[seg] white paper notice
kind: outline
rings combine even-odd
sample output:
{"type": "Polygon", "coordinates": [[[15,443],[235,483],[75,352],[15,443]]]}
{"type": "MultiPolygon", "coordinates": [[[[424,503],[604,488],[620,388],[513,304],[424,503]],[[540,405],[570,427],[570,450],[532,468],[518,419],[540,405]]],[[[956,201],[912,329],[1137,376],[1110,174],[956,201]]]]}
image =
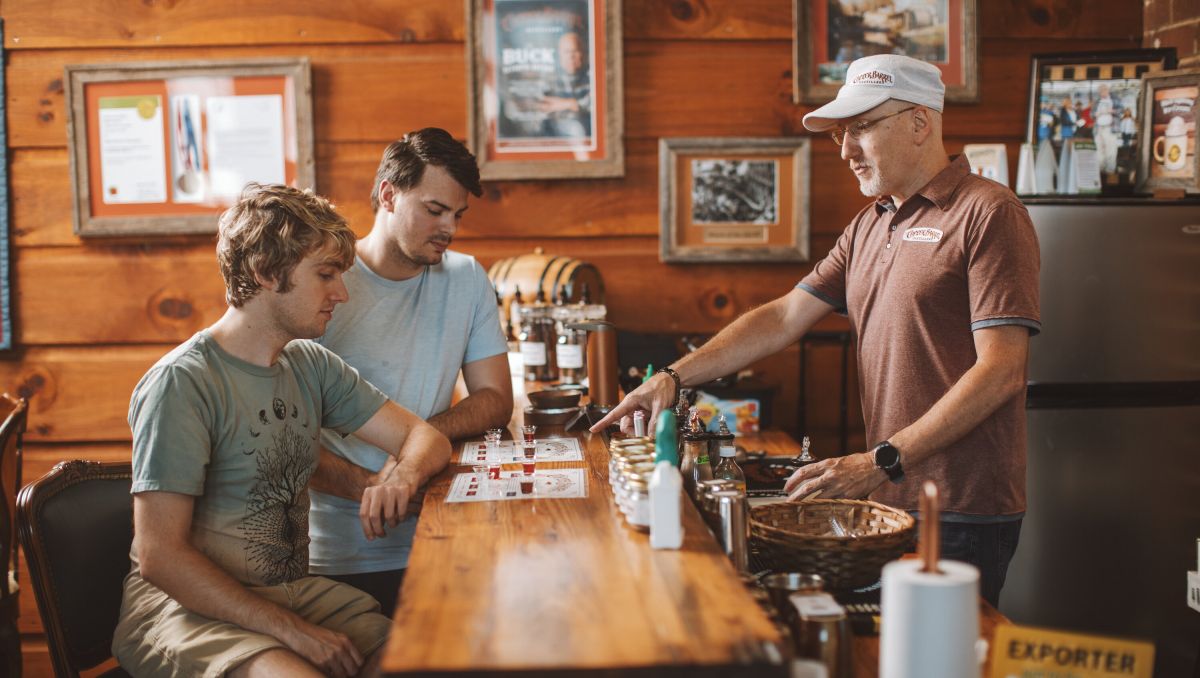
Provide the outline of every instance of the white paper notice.
{"type": "Polygon", "coordinates": [[[1077,193],[1099,193],[1101,189],[1101,183],[1099,159],[1095,144],[1091,141],[1076,140],[1073,144],[1073,172],[1077,193]]]}
{"type": "Polygon", "coordinates": [[[216,197],[231,201],[235,200],[247,182],[273,183],[280,184],[285,183],[285,167],[282,107],[282,97],[278,95],[254,95],[250,96],[214,96],[206,99],[208,157],[212,192],[216,197]]]}
{"type": "Polygon", "coordinates": [[[163,110],[161,97],[154,95],[141,96],[103,97],[99,99],[98,119],[103,200],[104,204],[150,203],[165,203],[167,198],[163,110]]]}
{"type": "Polygon", "coordinates": [[[540,469],[535,471],[532,485],[526,493],[521,490],[522,471],[502,472],[500,479],[487,480],[486,474],[474,473],[460,473],[455,476],[446,499],[446,503],[452,503],[530,499],[556,499],[583,498],[587,496],[584,469],[540,469]]]}
{"type": "MultiPolygon", "coordinates": [[[[462,465],[472,465],[493,461],[501,463],[511,463],[523,461],[523,447],[519,442],[506,440],[500,442],[493,459],[489,459],[486,443],[482,441],[473,441],[464,443],[455,462],[462,465]]],[[[563,438],[559,439],[536,439],[536,460],[540,462],[561,462],[582,461],[582,452],[578,441],[574,438],[563,438]]]]}

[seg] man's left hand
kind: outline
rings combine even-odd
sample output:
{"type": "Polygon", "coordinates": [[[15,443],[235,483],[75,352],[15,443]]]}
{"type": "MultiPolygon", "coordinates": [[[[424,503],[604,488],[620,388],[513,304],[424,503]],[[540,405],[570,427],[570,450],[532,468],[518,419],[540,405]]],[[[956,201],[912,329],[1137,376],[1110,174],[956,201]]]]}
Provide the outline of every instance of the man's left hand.
{"type": "Polygon", "coordinates": [[[369,540],[386,536],[386,530],[397,526],[408,513],[409,503],[415,496],[418,488],[406,475],[396,469],[396,464],[392,459],[380,471],[372,477],[372,484],[364,489],[360,506],[360,519],[364,535],[369,540]]]}
{"type": "Polygon", "coordinates": [[[785,486],[789,501],[797,501],[806,498],[815,498],[814,494],[823,498],[844,498],[859,499],[865,497],[885,480],[887,476],[882,470],[875,466],[873,455],[870,451],[856,454],[828,459],[805,466],[799,469],[786,481],[785,486]]]}

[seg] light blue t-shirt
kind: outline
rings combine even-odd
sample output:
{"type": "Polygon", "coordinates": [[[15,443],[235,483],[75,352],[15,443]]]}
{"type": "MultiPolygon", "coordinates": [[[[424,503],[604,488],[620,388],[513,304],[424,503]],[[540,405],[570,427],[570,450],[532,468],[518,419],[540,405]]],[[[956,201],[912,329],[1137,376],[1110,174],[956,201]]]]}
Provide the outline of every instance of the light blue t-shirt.
{"type": "MultiPolygon", "coordinates": [[[[190,541],[203,553],[242,584],[258,586],[288,582],[307,575],[309,499],[306,483],[316,466],[318,431],[336,436],[357,430],[386,403],[386,396],[363,380],[335,354],[305,340],[288,343],[270,368],[248,363],[224,351],[205,329],[158,361],[137,384],[130,401],[129,420],[133,435],[133,493],[163,491],[195,496],[190,541]]],[[[136,550],[130,555],[137,569],[136,550]]]]}
{"type": "MultiPolygon", "coordinates": [[[[366,379],[399,404],[425,419],[449,409],[457,376],[463,365],[507,352],[507,346],[499,324],[495,292],[482,267],[469,255],[447,251],[440,264],[426,267],[418,276],[397,282],[376,275],[358,257],[344,276],[350,300],[338,307],[319,342],[342,357],[366,379]]],[[[363,535],[356,502],[312,491],[310,569],[315,574],[354,574],[398,569],[406,566],[417,519],[411,517],[389,532],[387,537],[368,542],[363,535]]],[[[325,430],[321,441],[328,449],[373,472],[382,467],[387,454],[353,436],[344,438],[325,430]]]]}

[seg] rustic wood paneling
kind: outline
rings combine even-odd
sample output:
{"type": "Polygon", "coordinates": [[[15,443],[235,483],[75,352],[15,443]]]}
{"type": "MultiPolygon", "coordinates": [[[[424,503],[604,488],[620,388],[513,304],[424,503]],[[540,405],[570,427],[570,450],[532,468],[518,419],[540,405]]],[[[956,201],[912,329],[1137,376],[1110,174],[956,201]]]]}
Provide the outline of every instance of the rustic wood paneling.
{"type": "Polygon", "coordinates": [[[313,64],[313,94],[315,134],[318,139],[351,141],[372,140],[386,142],[409,130],[431,125],[443,127],[460,137],[466,132],[465,66],[462,43],[382,45],[315,45],[301,49],[290,47],[172,48],[153,50],[35,50],[10,53],[7,61],[9,144],[18,148],[67,146],[63,70],[66,64],[237,58],[307,56],[313,64]],[[405,83],[398,93],[395,83],[405,83]]]}
{"type": "Polygon", "coordinates": [[[76,0],[6,1],[4,8],[6,47],[13,50],[39,48],[153,48],[196,45],[223,46],[284,44],[450,42],[463,41],[463,2],[440,0],[355,0],[349,2],[254,0],[206,0],[202,2],[127,2],[120,0],[104,0],[80,3],[76,0]]]}
{"type": "Polygon", "coordinates": [[[25,345],[155,343],[178,342],[217,320],[225,310],[224,291],[211,242],[202,246],[159,248],[133,246],[38,249],[23,251],[15,268],[19,291],[16,307],[21,320],[16,331],[17,342],[25,345]]]}
{"type": "Polygon", "coordinates": [[[0,382],[5,389],[30,399],[29,427],[25,438],[29,443],[46,442],[128,441],[131,437],[126,417],[129,398],[138,379],[174,345],[154,346],[106,346],[59,348],[31,348],[25,351],[21,360],[0,362],[0,382]]]}

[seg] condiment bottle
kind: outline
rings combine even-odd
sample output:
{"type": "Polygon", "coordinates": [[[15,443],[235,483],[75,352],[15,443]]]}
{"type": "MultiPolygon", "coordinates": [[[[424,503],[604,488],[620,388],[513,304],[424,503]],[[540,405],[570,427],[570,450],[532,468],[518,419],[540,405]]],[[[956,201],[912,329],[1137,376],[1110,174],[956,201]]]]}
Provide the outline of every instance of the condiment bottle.
{"type": "Polygon", "coordinates": [[[715,479],[732,480],[743,494],[746,492],[746,480],[743,472],[735,461],[736,449],[733,444],[720,446],[720,462],[714,470],[713,475],[715,479]]]}
{"type": "Polygon", "coordinates": [[[717,432],[711,434],[709,438],[709,453],[710,463],[719,459],[720,448],[727,445],[731,446],[735,445],[735,436],[730,430],[727,423],[725,415],[718,416],[719,428],[717,432]]]}
{"type": "Polygon", "coordinates": [[[682,479],[679,470],[666,461],[657,462],[649,484],[650,544],[653,549],[678,549],[682,545],[683,533],[681,514],[682,479]]]}
{"type": "Polygon", "coordinates": [[[689,412],[688,423],[681,435],[683,443],[682,447],[680,469],[687,490],[690,495],[694,495],[697,479],[697,467],[702,466],[709,469],[708,474],[701,479],[712,478],[711,469],[708,465],[708,436],[701,426],[698,409],[692,408],[689,412]]]}
{"type": "Polygon", "coordinates": [[[668,461],[674,466],[679,465],[676,421],[676,414],[669,410],[665,410],[659,416],[655,431],[655,462],[668,461]]]}

